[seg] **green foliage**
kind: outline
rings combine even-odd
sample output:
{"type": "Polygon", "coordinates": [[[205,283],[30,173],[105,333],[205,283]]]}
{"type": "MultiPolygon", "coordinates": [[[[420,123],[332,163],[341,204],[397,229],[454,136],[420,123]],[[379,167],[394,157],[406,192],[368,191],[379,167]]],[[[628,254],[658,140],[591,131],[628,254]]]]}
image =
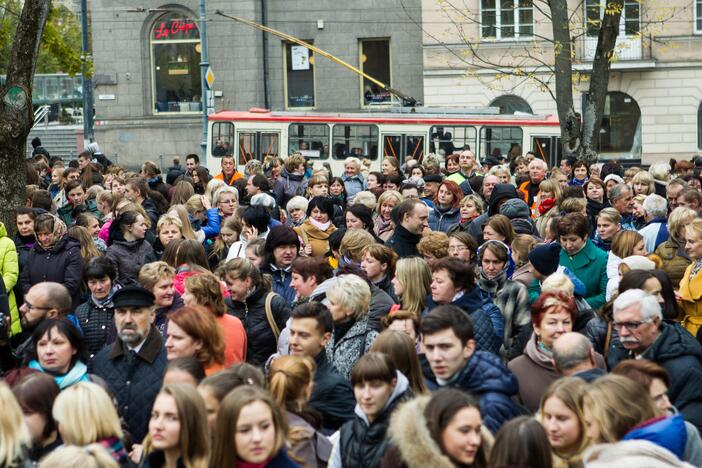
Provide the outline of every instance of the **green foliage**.
{"type": "MultiPolygon", "coordinates": [[[[73,75],[81,73],[81,30],[79,18],[62,4],[58,6],[52,6],[48,20],[45,26],[36,66],[36,73],[66,73],[73,75]]],[[[10,53],[15,30],[23,2],[19,0],[0,0],[0,74],[4,74],[10,59],[10,53]]],[[[89,63],[89,71],[93,64],[89,63]]]]}

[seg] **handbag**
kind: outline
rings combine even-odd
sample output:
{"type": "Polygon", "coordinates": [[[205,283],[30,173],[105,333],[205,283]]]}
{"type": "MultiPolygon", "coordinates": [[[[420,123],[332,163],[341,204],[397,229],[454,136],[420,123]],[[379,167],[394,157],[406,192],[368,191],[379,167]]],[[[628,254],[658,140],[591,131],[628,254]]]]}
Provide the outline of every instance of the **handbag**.
{"type": "Polygon", "coordinates": [[[266,296],[264,306],[267,321],[277,341],[281,333],[279,328],[274,319],[271,306],[273,298],[277,295],[275,292],[269,292],[266,296]]]}

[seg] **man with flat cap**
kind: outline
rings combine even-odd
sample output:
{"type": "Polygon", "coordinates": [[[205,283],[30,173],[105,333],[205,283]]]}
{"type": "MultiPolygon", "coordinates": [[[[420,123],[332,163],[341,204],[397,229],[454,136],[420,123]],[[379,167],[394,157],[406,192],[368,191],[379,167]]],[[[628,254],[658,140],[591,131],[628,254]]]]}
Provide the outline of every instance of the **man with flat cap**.
{"type": "Polygon", "coordinates": [[[167,360],[163,340],[153,323],[155,316],[154,304],[155,298],[151,292],[138,286],[128,286],[114,293],[113,300],[115,309],[114,316],[117,333],[117,340],[100,351],[94,359],[93,372],[105,380],[117,401],[119,410],[135,442],[139,443],[147,433],[149,417],[153,403],[161,387],[167,360]]]}

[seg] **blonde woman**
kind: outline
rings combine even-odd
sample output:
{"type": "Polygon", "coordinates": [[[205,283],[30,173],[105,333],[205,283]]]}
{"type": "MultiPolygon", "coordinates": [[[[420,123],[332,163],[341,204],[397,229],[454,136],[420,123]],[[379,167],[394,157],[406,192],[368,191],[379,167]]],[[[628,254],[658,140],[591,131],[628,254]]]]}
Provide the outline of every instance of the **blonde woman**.
{"type": "Polygon", "coordinates": [[[90,468],[119,468],[118,463],[113,459],[105,448],[97,443],[82,447],[67,445],[61,446],[44,458],[39,465],[39,468],[73,467],[90,468]]]}
{"type": "Polygon", "coordinates": [[[576,377],[565,377],[551,384],[542,397],[538,418],[547,433],[554,457],[554,467],[559,468],[565,468],[571,466],[578,466],[583,454],[589,443],[582,405],[582,398],[588,385],[585,381],[576,377]]]}
{"type": "Polygon", "coordinates": [[[672,211],[668,218],[668,225],[669,239],[656,248],[655,254],[661,258],[663,262],[662,270],[666,272],[674,286],[679,285],[691,260],[685,249],[685,234],[684,227],[692,222],[698,216],[697,212],[691,209],[682,207],[678,207],[672,211]]]}
{"type": "Polygon", "coordinates": [[[606,252],[610,252],[613,239],[618,232],[621,231],[621,214],[614,208],[605,208],[599,212],[596,218],[596,231],[593,242],[597,247],[606,252]]]}
{"type": "Polygon", "coordinates": [[[633,191],[634,196],[639,195],[649,195],[655,193],[655,189],[654,178],[649,172],[641,170],[634,175],[631,180],[631,184],[633,191]]]}
{"type": "Polygon", "coordinates": [[[395,266],[395,275],[392,281],[395,292],[402,304],[402,309],[418,317],[420,316],[427,306],[427,298],[430,291],[432,279],[430,268],[426,261],[418,257],[411,257],[398,260],[395,266]]]}
{"type": "Polygon", "coordinates": [[[385,242],[393,235],[395,227],[391,217],[392,210],[403,201],[402,195],[398,192],[394,190],[389,190],[381,194],[376,205],[376,214],[374,232],[381,240],[385,242]]]}
{"type": "Polygon", "coordinates": [[[0,421],[0,466],[5,467],[22,467],[29,463],[28,456],[28,450],[31,444],[31,438],[30,433],[23,416],[23,412],[8,386],[4,382],[0,382],[0,421]]]}
{"type": "Polygon", "coordinates": [[[174,204],[168,210],[167,214],[174,215],[178,217],[181,223],[182,238],[190,240],[197,240],[203,243],[206,237],[203,231],[199,234],[194,231],[191,224],[188,211],[185,205],[178,204],[174,204]]]}
{"type": "MultiPolygon", "coordinates": [[[[194,222],[198,222],[202,226],[196,232],[197,239],[202,242],[206,239],[210,239],[216,237],[220,231],[220,220],[218,207],[213,208],[209,198],[205,195],[192,195],[185,204],[188,215],[187,219],[194,219],[194,222]]],[[[184,218],[181,215],[181,220],[184,218]]]]}
{"type": "Polygon", "coordinates": [[[119,417],[110,397],[103,388],[93,382],[79,382],[62,391],[55,400],[52,413],[64,443],[70,445],[86,446],[95,443],[100,444],[108,450],[112,458],[121,464],[128,464],[128,455],[122,440],[124,436],[120,423],[119,417]]]}
{"type": "Polygon", "coordinates": [[[685,248],[692,261],[691,265],[688,266],[680,283],[680,305],[684,313],[683,322],[683,326],[695,336],[698,336],[698,332],[702,324],[702,274],[699,273],[702,271],[702,219],[697,218],[685,227],[685,235],[686,241],[685,248]]]}
{"type": "Polygon", "coordinates": [[[529,288],[535,279],[533,272],[533,267],[529,261],[528,256],[529,252],[536,246],[537,241],[533,236],[526,234],[518,234],[514,239],[511,245],[512,253],[512,258],[515,265],[512,279],[523,284],[529,288]]]}

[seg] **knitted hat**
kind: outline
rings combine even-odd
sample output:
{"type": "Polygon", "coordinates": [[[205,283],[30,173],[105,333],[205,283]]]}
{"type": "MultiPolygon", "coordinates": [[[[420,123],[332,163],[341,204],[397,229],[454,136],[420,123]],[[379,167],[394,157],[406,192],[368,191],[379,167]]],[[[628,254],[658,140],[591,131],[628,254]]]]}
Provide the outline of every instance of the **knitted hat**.
{"type": "Polygon", "coordinates": [[[622,263],[627,265],[631,270],[643,270],[650,271],[655,270],[656,266],[655,263],[646,257],[638,255],[635,255],[624,258],[622,261],[622,263]]]}
{"type": "Polygon", "coordinates": [[[624,181],[624,179],[618,175],[614,174],[610,174],[606,176],[603,182],[606,184],[609,180],[614,180],[618,183],[623,183],[624,181]]]}
{"type": "Polygon", "coordinates": [[[561,248],[560,244],[554,243],[542,244],[535,247],[528,255],[529,261],[540,274],[547,276],[555,273],[558,267],[561,248]]]}

